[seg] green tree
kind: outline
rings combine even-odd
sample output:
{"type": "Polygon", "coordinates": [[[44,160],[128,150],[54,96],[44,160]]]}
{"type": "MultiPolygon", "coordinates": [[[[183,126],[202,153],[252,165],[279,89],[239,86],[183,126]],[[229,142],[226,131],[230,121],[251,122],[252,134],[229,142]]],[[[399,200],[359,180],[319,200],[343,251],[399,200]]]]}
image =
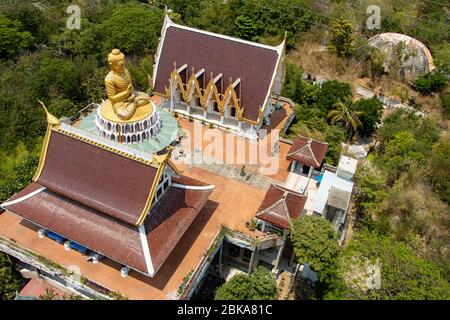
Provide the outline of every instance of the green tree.
{"type": "Polygon", "coordinates": [[[327,81],[322,84],[320,88],[320,92],[314,97],[318,97],[316,101],[310,101],[309,104],[315,108],[319,109],[321,111],[321,115],[324,119],[332,108],[333,109],[334,105],[344,97],[351,96],[352,94],[350,84],[337,81],[336,79],[331,81],[327,81]]]}
{"type": "Polygon", "coordinates": [[[404,131],[408,131],[413,133],[415,138],[417,139],[426,141],[431,144],[438,140],[439,133],[435,125],[431,121],[430,119],[420,117],[412,111],[402,109],[398,109],[383,120],[383,125],[377,131],[379,139],[384,143],[386,143],[393,139],[397,133],[404,131]]]}
{"type": "Polygon", "coordinates": [[[414,84],[416,89],[421,93],[427,95],[433,92],[439,92],[448,84],[448,80],[447,76],[442,73],[437,72],[433,72],[419,77],[415,80],[414,84]]]}
{"type": "Polygon", "coordinates": [[[450,139],[446,138],[439,141],[434,145],[432,150],[430,162],[431,172],[431,179],[433,186],[434,190],[445,203],[450,204],[450,139]]]}
{"type": "Polygon", "coordinates": [[[336,53],[340,57],[347,57],[351,55],[354,51],[354,47],[355,37],[352,30],[353,28],[351,22],[345,19],[340,19],[331,23],[331,38],[328,44],[328,49],[332,52],[336,53]]]}
{"type": "Polygon", "coordinates": [[[19,191],[27,186],[30,182],[33,176],[36,171],[39,160],[38,156],[30,156],[25,159],[19,166],[15,167],[16,172],[20,173],[16,178],[6,183],[0,184],[0,203],[4,202],[7,199],[19,191]]]}
{"type": "Polygon", "coordinates": [[[333,278],[325,299],[358,299],[381,300],[409,300],[450,299],[450,286],[443,276],[442,269],[433,263],[417,256],[408,246],[401,242],[395,241],[389,237],[367,232],[361,232],[356,234],[350,242],[343,250],[338,258],[337,276],[333,278]]]}
{"type": "Polygon", "coordinates": [[[368,136],[372,134],[375,130],[377,126],[380,122],[383,110],[383,105],[376,97],[371,99],[362,99],[355,102],[353,106],[356,111],[361,112],[359,119],[361,122],[360,133],[364,136],[368,136]]]}
{"type": "Polygon", "coordinates": [[[387,195],[386,186],[386,178],[377,170],[368,166],[363,166],[358,169],[355,177],[356,191],[356,207],[357,219],[355,225],[355,229],[362,229],[366,228],[370,230],[374,229],[381,233],[383,233],[389,229],[384,219],[377,219],[380,208],[383,201],[387,195]]]}
{"type": "Polygon", "coordinates": [[[14,272],[13,267],[6,254],[0,251],[0,300],[11,300],[15,298],[16,291],[20,290],[21,282],[21,278],[14,272]]]}
{"type": "Polygon", "coordinates": [[[302,103],[305,101],[301,101],[303,94],[303,81],[302,77],[303,73],[302,69],[289,59],[286,59],[285,64],[285,79],[283,87],[282,95],[291,99],[297,102],[302,103]]]}
{"type": "Polygon", "coordinates": [[[217,289],[215,300],[275,300],[277,297],[277,288],[275,276],[267,268],[261,267],[257,267],[253,273],[249,275],[241,274],[235,275],[227,282],[217,289]]]}
{"type": "Polygon", "coordinates": [[[357,129],[363,125],[359,119],[363,112],[360,111],[356,111],[351,96],[347,96],[340,101],[336,102],[334,106],[336,108],[328,113],[328,118],[332,124],[338,123],[342,124],[345,129],[349,135],[350,140],[353,137],[357,129]]]}
{"type": "Polygon", "coordinates": [[[390,180],[398,178],[400,174],[407,171],[410,167],[412,165],[416,163],[420,165],[426,164],[427,154],[430,150],[431,146],[415,138],[413,133],[405,131],[396,134],[394,138],[387,143],[383,154],[380,159],[385,170],[390,173],[390,180]]]}
{"type": "Polygon", "coordinates": [[[107,19],[99,26],[104,37],[103,52],[109,52],[114,48],[118,48],[126,54],[141,54],[147,51],[154,53],[157,47],[163,20],[163,11],[155,8],[150,9],[139,4],[129,4],[125,5],[117,5],[113,10],[111,16],[107,19]]]}
{"type": "Polygon", "coordinates": [[[444,116],[445,114],[446,119],[450,119],[450,93],[445,94],[441,95],[440,100],[441,98],[441,103],[443,110],[444,116]]]}
{"type": "Polygon", "coordinates": [[[58,294],[57,295],[53,289],[46,288],[45,291],[45,293],[39,296],[39,299],[42,300],[59,300],[60,298],[58,294]]]}
{"type": "Polygon", "coordinates": [[[255,38],[257,34],[257,27],[250,18],[245,16],[239,15],[235,20],[234,24],[235,28],[235,36],[247,40],[255,40],[255,38]]]}
{"type": "Polygon", "coordinates": [[[438,70],[447,75],[449,75],[450,73],[450,42],[446,41],[448,42],[442,42],[437,45],[432,47],[432,50],[433,60],[438,70]]]}
{"type": "Polygon", "coordinates": [[[339,250],[337,241],[338,237],[336,232],[329,221],[320,217],[302,216],[294,221],[290,237],[293,243],[294,251],[299,263],[310,265],[311,269],[318,273],[319,282],[327,282],[332,276],[339,250]]]}
{"type": "Polygon", "coordinates": [[[15,56],[18,52],[22,50],[30,47],[33,43],[34,39],[30,32],[24,30],[23,26],[21,22],[17,20],[12,20],[8,18],[3,15],[0,15],[0,58],[10,58],[15,56]]]}

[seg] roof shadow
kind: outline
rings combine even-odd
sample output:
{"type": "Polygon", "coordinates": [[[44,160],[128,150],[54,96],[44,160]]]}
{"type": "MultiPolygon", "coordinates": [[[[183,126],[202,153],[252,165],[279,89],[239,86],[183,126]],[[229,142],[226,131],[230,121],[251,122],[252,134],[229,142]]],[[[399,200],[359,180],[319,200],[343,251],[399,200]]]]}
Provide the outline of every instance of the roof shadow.
{"type": "MultiPolygon", "coordinates": [[[[132,270],[129,275],[160,290],[164,289],[168,281],[173,275],[199,235],[215,211],[218,206],[218,203],[207,199],[207,201],[197,216],[182,237],[156,274],[153,278],[140,274],[132,270]]],[[[149,297],[151,297],[151,292],[149,292],[149,297]]],[[[186,274],[190,271],[191,270],[187,270],[186,274]]]]}

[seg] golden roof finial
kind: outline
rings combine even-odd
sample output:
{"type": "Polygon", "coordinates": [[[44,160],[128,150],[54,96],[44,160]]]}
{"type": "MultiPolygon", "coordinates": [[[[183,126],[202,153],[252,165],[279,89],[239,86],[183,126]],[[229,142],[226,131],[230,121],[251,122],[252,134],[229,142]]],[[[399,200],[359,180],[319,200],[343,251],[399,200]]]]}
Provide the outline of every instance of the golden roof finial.
{"type": "Polygon", "coordinates": [[[44,109],[46,114],[47,119],[47,123],[51,125],[58,125],[60,124],[60,120],[50,113],[43,102],[39,99],[37,99],[38,101],[44,109]]]}

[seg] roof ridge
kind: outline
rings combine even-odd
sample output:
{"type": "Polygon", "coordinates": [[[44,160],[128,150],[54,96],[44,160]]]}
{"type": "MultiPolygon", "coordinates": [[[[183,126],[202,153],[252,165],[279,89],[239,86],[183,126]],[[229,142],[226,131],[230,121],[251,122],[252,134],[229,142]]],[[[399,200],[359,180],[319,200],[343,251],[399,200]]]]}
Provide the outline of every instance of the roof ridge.
{"type": "Polygon", "coordinates": [[[177,23],[173,22],[167,14],[166,15],[163,28],[166,30],[171,26],[190,31],[199,33],[224,39],[258,47],[277,51],[278,54],[281,54],[286,40],[286,36],[280,44],[276,46],[272,46],[253,41],[245,40],[235,37],[225,35],[213,32],[200,29],[182,25],[177,23]]]}
{"type": "Polygon", "coordinates": [[[303,138],[307,140],[311,140],[321,144],[328,144],[326,145],[330,144],[328,142],[320,141],[316,139],[309,137],[304,136],[299,134],[297,134],[297,136],[303,138]]]}
{"type": "Polygon", "coordinates": [[[278,184],[273,184],[271,185],[278,189],[287,193],[289,193],[297,196],[306,197],[307,199],[307,196],[298,192],[297,192],[294,190],[289,189],[286,187],[282,186],[278,184]]]}
{"type": "Polygon", "coordinates": [[[282,202],[285,202],[283,198],[281,198],[271,205],[263,210],[258,212],[256,215],[257,216],[259,216],[268,212],[277,206],[282,202]]]}

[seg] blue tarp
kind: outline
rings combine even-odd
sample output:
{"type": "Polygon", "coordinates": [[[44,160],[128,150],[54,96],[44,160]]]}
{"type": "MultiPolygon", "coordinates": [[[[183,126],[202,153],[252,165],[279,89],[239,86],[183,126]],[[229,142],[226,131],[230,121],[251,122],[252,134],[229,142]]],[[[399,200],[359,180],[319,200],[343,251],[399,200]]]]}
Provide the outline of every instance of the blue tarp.
{"type": "Polygon", "coordinates": [[[83,254],[87,254],[86,253],[88,249],[85,247],[75,242],[71,241],[70,243],[70,247],[75,250],[76,250],[81,253],[83,254]]]}
{"type": "Polygon", "coordinates": [[[57,241],[58,243],[62,243],[63,242],[65,238],[60,235],[50,231],[47,231],[47,236],[51,239],[57,241]]]}

